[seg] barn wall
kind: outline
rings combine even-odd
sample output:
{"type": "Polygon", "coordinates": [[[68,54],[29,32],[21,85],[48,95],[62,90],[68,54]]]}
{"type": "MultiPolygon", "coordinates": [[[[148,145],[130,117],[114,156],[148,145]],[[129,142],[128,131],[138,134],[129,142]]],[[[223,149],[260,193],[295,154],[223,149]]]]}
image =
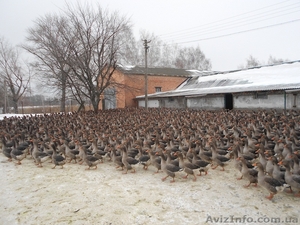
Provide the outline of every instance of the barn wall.
{"type": "MultiPolygon", "coordinates": [[[[149,99],[148,104],[149,107],[155,107],[178,108],[182,108],[207,109],[224,109],[225,103],[224,96],[218,96],[209,95],[203,96],[189,98],[183,97],[176,97],[160,98],[159,100],[149,99]]],[[[258,97],[253,93],[239,95],[237,92],[233,96],[233,109],[284,109],[284,92],[273,94],[268,94],[264,97],[258,97]]],[[[300,109],[300,93],[286,93],[286,109],[300,109]]],[[[139,107],[144,107],[145,103],[144,98],[137,101],[139,107]]]]}
{"type": "MultiPolygon", "coordinates": [[[[158,108],[159,106],[159,101],[157,100],[149,100],[148,98],[148,107],[151,108],[158,108]]],[[[138,103],[138,107],[145,107],[145,100],[139,100],[138,103]]]]}
{"type": "MultiPolygon", "coordinates": [[[[267,97],[263,98],[255,97],[257,96],[253,93],[252,93],[248,95],[241,95],[243,96],[235,95],[234,98],[234,108],[237,109],[254,109],[258,108],[265,109],[284,109],[285,105],[285,99],[283,91],[282,93],[274,94],[267,94],[267,97]]],[[[294,104],[294,98],[293,94],[286,94],[286,109],[292,109],[294,104]]],[[[298,99],[296,103],[300,103],[298,99]]]]}
{"type": "Polygon", "coordinates": [[[287,93],[287,108],[290,109],[300,109],[300,94],[298,93],[287,93]]]}
{"type": "Polygon", "coordinates": [[[188,98],[187,101],[187,107],[189,108],[193,108],[210,109],[223,109],[224,107],[224,96],[201,96],[203,97],[188,98]]]}
{"type": "Polygon", "coordinates": [[[186,101],[185,97],[171,97],[167,98],[164,98],[160,99],[160,107],[171,108],[186,108],[186,101]]]}
{"type": "Polygon", "coordinates": [[[251,95],[244,95],[240,96],[236,95],[234,97],[234,108],[237,109],[241,109],[260,108],[267,108],[265,109],[272,108],[283,108],[284,106],[284,98],[283,94],[281,95],[268,95],[266,99],[255,98],[255,95],[253,94],[249,94],[251,95]]]}

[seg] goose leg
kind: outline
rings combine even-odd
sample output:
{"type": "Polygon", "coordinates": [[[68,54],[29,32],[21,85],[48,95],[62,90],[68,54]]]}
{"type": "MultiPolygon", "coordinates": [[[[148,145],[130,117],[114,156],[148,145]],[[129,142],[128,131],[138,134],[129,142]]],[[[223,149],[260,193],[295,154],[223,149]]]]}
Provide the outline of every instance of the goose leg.
{"type": "Polygon", "coordinates": [[[290,185],[289,189],[290,188],[287,192],[288,193],[293,193],[292,187],[290,185]]]}
{"type": "Polygon", "coordinates": [[[196,178],[195,174],[193,174],[194,178],[193,177],[193,181],[196,181],[197,180],[197,176],[196,178]]]}
{"type": "Polygon", "coordinates": [[[300,197],[300,192],[298,192],[298,193],[293,196],[297,197],[300,197]]]}
{"type": "Polygon", "coordinates": [[[271,200],[273,198],[274,194],[272,193],[271,192],[269,196],[266,196],[267,199],[271,200]]]}
{"type": "Polygon", "coordinates": [[[218,166],[218,165],[214,167],[212,167],[213,170],[217,168],[218,166]]]}
{"type": "Polygon", "coordinates": [[[170,177],[169,176],[168,174],[167,176],[162,178],[161,180],[164,181],[168,178],[166,177],[170,177]]]}
{"type": "Polygon", "coordinates": [[[251,182],[250,181],[248,185],[244,185],[245,189],[246,188],[250,186],[251,182]]]}

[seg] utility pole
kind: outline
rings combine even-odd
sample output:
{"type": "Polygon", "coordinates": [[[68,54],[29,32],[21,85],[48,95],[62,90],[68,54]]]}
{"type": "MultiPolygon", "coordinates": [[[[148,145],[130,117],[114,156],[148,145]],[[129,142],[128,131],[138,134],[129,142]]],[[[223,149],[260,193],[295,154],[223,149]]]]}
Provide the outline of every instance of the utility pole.
{"type": "Polygon", "coordinates": [[[7,112],[7,89],[6,84],[7,86],[6,81],[6,80],[4,77],[4,108],[3,113],[6,114],[7,112]]]}
{"type": "Polygon", "coordinates": [[[147,63],[147,54],[148,50],[150,47],[149,48],[148,43],[152,42],[151,41],[147,41],[147,39],[145,39],[144,41],[144,45],[143,43],[145,50],[145,109],[148,110],[148,78],[147,63]]]}

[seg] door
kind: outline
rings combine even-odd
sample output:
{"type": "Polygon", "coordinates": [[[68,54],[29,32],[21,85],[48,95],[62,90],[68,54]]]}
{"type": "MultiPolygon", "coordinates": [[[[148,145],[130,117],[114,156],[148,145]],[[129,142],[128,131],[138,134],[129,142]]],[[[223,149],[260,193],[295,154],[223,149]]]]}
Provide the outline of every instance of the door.
{"type": "Polygon", "coordinates": [[[108,88],[104,90],[104,109],[115,109],[116,107],[116,92],[114,88],[108,88]]]}
{"type": "Polygon", "coordinates": [[[230,93],[228,93],[224,95],[225,107],[225,109],[232,110],[233,108],[233,95],[230,93]]]}

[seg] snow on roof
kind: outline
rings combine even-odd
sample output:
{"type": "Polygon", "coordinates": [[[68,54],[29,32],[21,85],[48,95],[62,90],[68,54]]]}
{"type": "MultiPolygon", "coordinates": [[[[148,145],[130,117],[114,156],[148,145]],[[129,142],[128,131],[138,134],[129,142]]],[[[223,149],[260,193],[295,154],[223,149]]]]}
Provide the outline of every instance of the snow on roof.
{"type": "Polygon", "coordinates": [[[123,65],[119,64],[118,67],[123,69],[124,70],[130,70],[136,66],[130,65],[123,65]]]}
{"type": "Polygon", "coordinates": [[[156,75],[163,76],[173,76],[188,77],[192,76],[193,73],[188,71],[189,70],[175,68],[165,67],[151,67],[153,68],[148,67],[146,71],[146,69],[145,67],[137,66],[123,67],[125,66],[119,66],[118,69],[119,70],[123,72],[125,74],[134,75],[132,74],[139,75],[144,74],[147,72],[148,75],[153,75],[158,76],[156,75]]]}
{"type": "MultiPolygon", "coordinates": [[[[240,70],[220,72],[218,74],[209,76],[194,76],[189,78],[175,90],[166,92],[162,92],[148,95],[150,97],[160,97],[183,96],[200,95],[220,93],[232,93],[256,91],[281,90],[300,89],[300,61],[295,61],[291,62],[288,62],[277,65],[263,66],[240,70]]],[[[145,96],[139,96],[136,98],[142,98],[145,96]]]]}
{"type": "Polygon", "coordinates": [[[221,72],[215,71],[208,71],[202,70],[204,71],[196,70],[185,70],[191,74],[191,76],[208,76],[220,73],[221,72]]]}

